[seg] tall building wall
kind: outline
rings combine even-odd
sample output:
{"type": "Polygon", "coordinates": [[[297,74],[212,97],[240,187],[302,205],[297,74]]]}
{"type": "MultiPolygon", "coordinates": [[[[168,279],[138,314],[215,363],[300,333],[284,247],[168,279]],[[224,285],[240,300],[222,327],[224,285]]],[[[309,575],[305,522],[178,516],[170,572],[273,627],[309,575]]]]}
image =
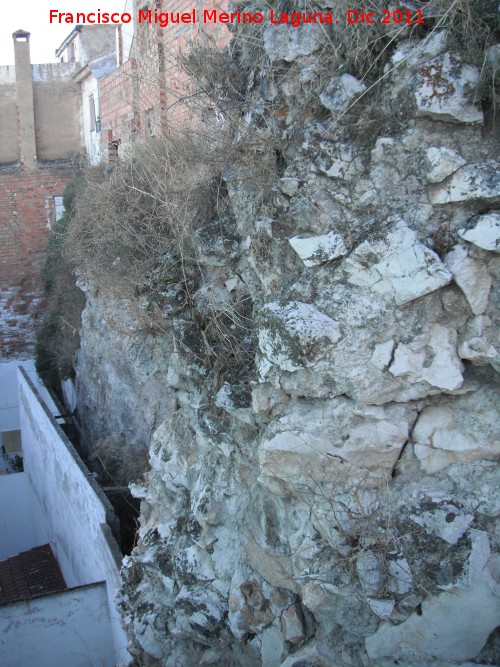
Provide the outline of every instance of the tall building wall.
{"type": "Polygon", "coordinates": [[[197,21],[193,23],[170,23],[162,28],[159,23],[136,23],[136,51],[139,98],[138,103],[143,135],[155,134],[157,128],[170,130],[185,129],[197,123],[199,119],[193,115],[193,82],[187,72],[180,64],[180,57],[186,53],[192,44],[207,43],[210,39],[220,47],[228,43],[232,36],[226,25],[222,24],[212,25],[203,23],[203,11],[215,9],[227,12],[228,0],[194,0],[150,0],[146,2],[138,0],[137,10],[174,13],[191,13],[195,8],[197,21]]]}
{"type": "Polygon", "coordinates": [[[55,219],[55,206],[54,197],[61,195],[72,174],[71,169],[39,169],[30,171],[12,170],[0,174],[0,359],[28,357],[32,354],[37,330],[43,313],[43,294],[40,276],[43,265],[48,236],[48,227],[55,219]]]}
{"type": "Polygon", "coordinates": [[[55,221],[55,197],[61,196],[74,171],[73,157],[81,150],[79,122],[79,90],[72,80],[77,64],[31,66],[29,48],[29,33],[19,31],[14,33],[15,67],[0,67],[0,359],[21,358],[32,355],[36,333],[43,311],[43,293],[41,287],[41,276],[50,225],[55,221]]]}
{"type": "Polygon", "coordinates": [[[130,142],[135,136],[138,129],[138,113],[135,102],[137,98],[137,81],[135,60],[128,60],[115,70],[99,80],[100,102],[101,136],[101,154],[106,155],[106,151],[112,153],[112,147],[114,143],[124,145],[130,142]]]}

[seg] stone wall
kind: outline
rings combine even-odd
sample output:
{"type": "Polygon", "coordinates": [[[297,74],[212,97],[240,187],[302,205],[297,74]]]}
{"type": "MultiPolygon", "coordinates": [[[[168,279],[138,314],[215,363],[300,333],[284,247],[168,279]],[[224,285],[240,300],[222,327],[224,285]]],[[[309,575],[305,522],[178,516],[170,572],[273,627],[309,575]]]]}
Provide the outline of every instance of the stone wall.
{"type": "Polygon", "coordinates": [[[160,271],[176,262],[168,244],[158,274],[171,277],[150,295],[145,284],[138,299],[117,297],[86,278],[87,299],[77,371],[80,415],[92,425],[94,435],[121,443],[124,459],[151,433],[148,473],[131,487],[142,503],[138,545],[123,566],[122,607],[137,664],[174,666],[199,664],[258,667],[443,667],[494,664],[498,657],[498,515],[497,460],[499,455],[497,394],[498,350],[498,270],[500,185],[488,105],[478,105],[472,89],[480,73],[451,48],[447,32],[436,31],[396,43],[376,86],[326,66],[329,45],[323,27],[312,24],[297,30],[286,25],[261,27],[260,57],[235,61],[247,83],[246,99],[217,190],[220,218],[197,219],[192,235],[196,269],[204,278],[194,286],[177,273],[160,271]],[[223,338],[208,338],[217,323],[223,338]]]}

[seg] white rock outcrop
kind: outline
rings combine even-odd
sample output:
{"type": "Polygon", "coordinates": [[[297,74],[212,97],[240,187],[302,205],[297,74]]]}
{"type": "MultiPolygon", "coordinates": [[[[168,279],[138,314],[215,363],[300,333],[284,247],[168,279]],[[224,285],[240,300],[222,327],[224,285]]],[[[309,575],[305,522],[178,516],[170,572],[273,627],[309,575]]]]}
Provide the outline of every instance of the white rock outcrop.
{"type": "Polygon", "coordinates": [[[461,245],[457,245],[445,258],[445,264],[452,274],[454,279],[465,295],[473,313],[477,315],[484,313],[487,307],[492,281],[486,263],[480,260],[469,256],[467,249],[461,245]]]}
{"type": "Polygon", "coordinates": [[[428,406],[423,409],[418,418],[412,432],[415,454],[423,469],[429,474],[436,473],[451,464],[471,462],[482,459],[497,459],[500,455],[500,436],[498,430],[498,415],[496,390],[492,388],[486,388],[470,395],[458,396],[453,400],[443,401],[438,405],[428,406]],[[471,416],[477,405],[481,405],[481,421],[471,430],[471,416]]]}
{"type": "Polygon", "coordinates": [[[500,372],[500,333],[488,316],[484,315],[480,315],[469,320],[459,339],[458,353],[462,359],[466,359],[477,365],[491,364],[496,370],[500,372]]]}
{"type": "Polygon", "coordinates": [[[465,201],[482,200],[495,202],[500,200],[500,180],[498,176],[499,165],[496,161],[492,160],[486,163],[474,164],[468,164],[453,173],[449,180],[434,189],[429,196],[432,203],[438,205],[465,201]]]}
{"type": "Polygon", "coordinates": [[[418,241],[415,233],[404,222],[400,222],[381,240],[364,241],[342,264],[348,283],[367,288],[385,299],[393,301],[397,305],[403,305],[448,284],[452,278],[452,275],[434,252],[418,241]]]}
{"type": "Polygon", "coordinates": [[[426,156],[431,168],[426,175],[428,181],[432,183],[439,183],[456,171],[461,167],[466,164],[466,160],[461,157],[457,152],[451,149],[443,147],[439,148],[435,147],[431,147],[427,149],[426,156]]]}
{"type": "Polygon", "coordinates": [[[456,351],[456,332],[451,331],[440,325],[435,324],[430,327],[429,332],[416,338],[408,344],[399,344],[394,353],[394,359],[389,368],[389,372],[396,377],[408,375],[412,377],[414,382],[424,381],[438,388],[451,391],[457,389],[462,385],[463,379],[462,375],[463,367],[456,351]]]}
{"type": "Polygon", "coordinates": [[[487,533],[476,530],[472,532],[473,546],[468,566],[469,576],[465,575],[443,593],[422,602],[420,615],[414,612],[403,624],[393,625],[384,622],[375,633],[366,639],[367,653],[373,661],[386,656],[394,660],[415,659],[415,656],[426,655],[428,660],[438,659],[460,664],[476,657],[485,643],[489,634],[497,625],[500,612],[500,592],[492,577],[488,567],[490,552],[487,533]]]}
{"type": "Polygon", "coordinates": [[[467,230],[461,229],[458,234],[465,240],[483,249],[498,253],[500,252],[500,213],[493,210],[493,212],[479,216],[474,227],[467,230]]]}
{"type": "Polygon", "coordinates": [[[283,307],[276,303],[267,304],[263,309],[264,321],[259,332],[259,348],[268,360],[282,369],[291,372],[310,366],[323,357],[327,349],[338,341],[342,337],[338,323],[323,313],[319,309],[312,305],[294,301],[283,307]]]}
{"type": "Polygon", "coordinates": [[[319,96],[322,104],[330,111],[334,113],[345,111],[349,104],[353,101],[355,97],[359,95],[365,91],[367,87],[365,83],[348,74],[345,74],[339,77],[335,77],[330,80],[325,89],[319,96]]]}
{"type": "Polygon", "coordinates": [[[318,266],[326,262],[332,261],[347,254],[348,251],[342,236],[335,232],[330,232],[324,235],[304,238],[300,236],[296,236],[289,239],[290,244],[302,260],[305,266],[310,267],[318,266]]]}
{"type": "Polygon", "coordinates": [[[441,121],[467,123],[483,123],[483,114],[477,105],[473,104],[470,97],[479,81],[479,71],[474,67],[463,65],[450,53],[445,53],[432,60],[420,68],[417,75],[417,83],[414,94],[417,110],[417,116],[426,117],[441,121]]]}
{"type": "Polygon", "coordinates": [[[494,141],[471,92],[478,72],[450,54],[451,40],[432,26],[422,39],[416,31],[391,31],[391,55],[377,86],[370,89],[356,77],[338,74],[336,53],[347,36],[341,26],[233,25],[235,41],[225,53],[233,72],[245,72],[241,91],[232,91],[217,77],[216,117],[218,133],[230,115],[236,130],[207,188],[207,201],[191,210],[188,190],[185,204],[195,231],[167,239],[159,264],[126,300],[89,281],[77,368],[78,409],[101,444],[114,440],[113,464],[141,458],[143,474],[130,489],[141,502],[139,531],[132,553],[124,561],[120,602],[136,665],[230,665],[236,667],[395,667],[468,667],[495,663],[497,652],[500,494],[498,490],[499,416],[496,371],[500,371],[500,341],[498,333],[500,214],[493,208],[500,197],[494,141]]]}

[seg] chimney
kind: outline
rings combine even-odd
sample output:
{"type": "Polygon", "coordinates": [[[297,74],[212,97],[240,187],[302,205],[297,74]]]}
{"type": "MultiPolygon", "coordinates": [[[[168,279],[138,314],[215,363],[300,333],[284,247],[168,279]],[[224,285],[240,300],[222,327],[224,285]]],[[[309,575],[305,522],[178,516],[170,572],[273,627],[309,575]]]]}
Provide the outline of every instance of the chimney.
{"type": "Polygon", "coordinates": [[[19,125],[20,153],[21,163],[24,169],[34,169],[36,165],[36,149],[33,92],[32,70],[31,66],[29,41],[30,33],[23,30],[19,30],[13,33],[15,60],[16,87],[19,125]]]}

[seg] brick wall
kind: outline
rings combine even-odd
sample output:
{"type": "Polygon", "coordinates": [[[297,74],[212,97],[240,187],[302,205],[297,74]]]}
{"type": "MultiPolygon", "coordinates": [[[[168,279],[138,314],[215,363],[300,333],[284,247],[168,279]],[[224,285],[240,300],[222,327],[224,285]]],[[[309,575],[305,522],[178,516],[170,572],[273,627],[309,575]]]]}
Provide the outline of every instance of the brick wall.
{"type": "Polygon", "coordinates": [[[43,310],[43,294],[41,288],[40,275],[43,265],[50,224],[55,220],[54,196],[60,196],[72,175],[71,170],[66,168],[41,168],[24,172],[16,169],[0,171],[0,359],[21,358],[32,355],[36,331],[40,323],[43,310]]]}
{"type": "Polygon", "coordinates": [[[109,143],[116,142],[127,144],[132,140],[138,128],[138,119],[134,104],[134,100],[137,93],[136,88],[137,82],[135,60],[128,60],[119,68],[99,80],[100,100],[101,140],[102,155],[106,155],[109,143]]]}
{"type": "Polygon", "coordinates": [[[147,4],[140,0],[137,6],[143,9],[155,9],[159,12],[190,12],[196,7],[198,19],[198,23],[171,23],[163,29],[159,24],[137,24],[136,49],[138,92],[138,110],[141,121],[142,133],[147,136],[156,127],[170,130],[175,129],[183,129],[197,123],[198,119],[193,116],[191,95],[193,91],[193,84],[189,76],[183,68],[179,66],[179,56],[187,51],[191,43],[201,42],[209,37],[214,38],[220,47],[229,42],[232,36],[226,25],[220,23],[216,26],[204,25],[202,21],[204,9],[209,10],[214,9],[227,10],[228,0],[158,0],[151,0],[147,4]]]}

